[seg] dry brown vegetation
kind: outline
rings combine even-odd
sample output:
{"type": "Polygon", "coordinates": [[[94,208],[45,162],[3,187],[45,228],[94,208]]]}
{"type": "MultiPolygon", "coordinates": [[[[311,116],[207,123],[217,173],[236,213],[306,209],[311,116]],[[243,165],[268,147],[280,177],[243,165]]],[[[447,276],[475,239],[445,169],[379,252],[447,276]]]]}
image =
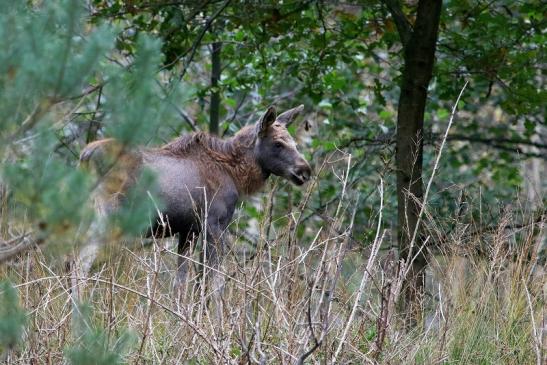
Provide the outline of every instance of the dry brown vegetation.
{"type": "MultiPolygon", "coordinates": [[[[296,235],[312,184],[299,207],[294,209],[281,230],[273,230],[271,215],[265,213],[252,247],[237,238],[246,235],[238,229],[242,215],[235,217],[231,229],[234,242],[220,269],[226,281],[221,303],[202,285],[199,255],[187,257],[194,262],[190,277],[182,290],[174,289],[176,258],[173,240],[139,241],[133,246],[108,245],[89,276],[77,277],[75,268],[68,269],[61,260],[53,260],[37,249],[0,268],[1,276],[10,278],[18,288],[23,307],[29,312],[29,321],[22,348],[6,352],[5,364],[58,364],[66,360],[66,349],[79,340],[74,329],[80,302],[89,304],[93,310],[85,326],[104,329],[106,348],[114,346],[123,333],[131,332],[133,340],[124,356],[127,363],[173,364],[178,363],[270,363],[291,364],[295,363],[468,364],[541,364],[545,357],[545,271],[535,254],[544,236],[543,226],[533,221],[523,227],[514,227],[515,218],[508,212],[493,231],[473,235],[469,225],[457,224],[449,234],[445,225],[426,210],[424,223],[432,238],[443,250],[427,247],[430,265],[427,297],[422,300],[425,324],[410,331],[402,331],[402,314],[396,311],[399,281],[397,254],[389,249],[379,205],[376,237],[363,248],[356,246],[352,235],[355,204],[343,194],[332,218],[313,232],[308,226],[303,239],[296,235]]],[[[270,212],[274,189],[263,200],[263,209],[270,212]]],[[[211,275],[211,268],[206,267],[205,276],[211,275]]],[[[382,193],[382,182],[377,194],[382,193]]]]}

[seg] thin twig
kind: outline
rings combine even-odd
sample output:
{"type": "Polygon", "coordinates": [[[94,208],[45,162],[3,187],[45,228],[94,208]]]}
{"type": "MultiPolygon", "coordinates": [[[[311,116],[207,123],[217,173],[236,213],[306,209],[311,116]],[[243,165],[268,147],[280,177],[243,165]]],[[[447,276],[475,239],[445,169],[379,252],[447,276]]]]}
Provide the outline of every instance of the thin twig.
{"type": "Polygon", "coordinates": [[[365,269],[362,278],[354,303],[342,335],[337,348],[332,358],[332,363],[336,364],[337,359],[342,349],[350,327],[353,323],[353,319],[366,285],[375,260],[383,239],[385,232],[380,235],[382,223],[384,196],[384,190],[383,179],[381,179],[379,188],[380,198],[380,206],[378,222],[375,238],[369,258],[365,269]]]}
{"type": "Polygon", "coordinates": [[[542,346],[535,319],[534,315],[534,311],[529,290],[525,281],[523,277],[523,285],[525,290],[528,306],[530,311],[530,315],[532,327],[532,333],[534,341],[534,347],[536,355],[536,361],[537,365],[541,365],[542,362],[541,347],[542,346]]]}
{"type": "MultiPolygon", "coordinates": [[[[435,175],[438,169],[443,150],[451,127],[457,110],[457,107],[462,96],[464,91],[470,81],[466,81],[460,92],[452,109],[451,115],[438,153],[436,157],[433,169],[427,185],[416,223],[410,243],[409,247],[408,261],[412,257],[412,253],[413,247],[416,241],[417,235],[422,218],[424,213],[428,198],[435,175]]],[[[403,271],[405,276],[410,268],[410,264],[403,271]]]]}
{"type": "MultiPolygon", "coordinates": [[[[211,342],[209,337],[206,333],[202,332],[198,325],[194,323],[183,314],[169,307],[144,293],[121,284],[116,283],[109,279],[108,280],[94,277],[89,277],[74,277],[78,280],[89,281],[106,284],[131,293],[148,300],[152,303],[160,307],[167,312],[181,320],[187,325],[201,338],[205,341],[217,355],[224,357],[223,352],[212,342],[211,342]]],[[[56,281],[60,279],[66,279],[75,278],[71,275],[53,275],[46,277],[42,277],[29,282],[21,283],[23,284],[14,285],[15,288],[23,287],[45,281],[53,280],[56,281]]]]}
{"type": "Polygon", "coordinates": [[[188,69],[190,64],[191,63],[204,36],[211,26],[213,22],[229,4],[231,0],[225,0],[224,2],[217,10],[207,21],[201,31],[198,35],[192,46],[190,54],[185,63],[184,67],[179,77],[179,80],[182,80],[188,69]]]}

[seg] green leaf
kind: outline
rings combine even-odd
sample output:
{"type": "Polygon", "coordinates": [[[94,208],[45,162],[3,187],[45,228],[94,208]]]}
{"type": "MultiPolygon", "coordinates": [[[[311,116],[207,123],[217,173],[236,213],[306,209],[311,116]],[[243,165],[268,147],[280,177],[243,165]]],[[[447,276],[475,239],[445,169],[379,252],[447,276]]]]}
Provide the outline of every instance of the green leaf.
{"type": "Polygon", "coordinates": [[[0,281],[0,354],[4,351],[18,345],[22,340],[27,318],[27,315],[25,311],[20,305],[18,295],[16,289],[7,281],[0,281]]]}
{"type": "Polygon", "coordinates": [[[437,111],[437,116],[439,120],[443,120],[448,119],[448,118],[450,114],[448,110],[444,108],[439,108],[437,111]]]}
{"type": "Polygon", "coordinates": [[[76,337],[76,342],[65,350],[65,355],[69,363],[73,365],[118,365],[125,364],[125,357],[135,342],[136,338],[128,332],[124,332],[119,338],[111,340],[105,330],[94,324],[91,307],[87,305],[79,305],[75,314],[76,317],[73,330],[76,337]]]}

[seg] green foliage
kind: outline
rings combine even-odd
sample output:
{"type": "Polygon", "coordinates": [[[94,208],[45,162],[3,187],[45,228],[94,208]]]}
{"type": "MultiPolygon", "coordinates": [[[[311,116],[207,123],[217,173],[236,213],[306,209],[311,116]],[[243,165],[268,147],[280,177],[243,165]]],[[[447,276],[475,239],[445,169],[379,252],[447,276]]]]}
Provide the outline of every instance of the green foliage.
{"type": "Polygon", "coordinates": [[[87,196],[90,186],[90,180],[81,170],[75,169],[54,156],[51,152],[54,148],[55,141],[51,131],[45,130],[31,145],[31,149],[28,155],[16,162],[7,163],[3,168],[4,181],[12,187],[13,197],[22,213],[25,212],[31,220],[37,222],[41,230],[51,233],[59,233],[66,234],[68,229],[79,224],[85,212],[82,207],[87,200],[87,196]]]}
{"type": "Polygon", "coordinates": [[[106,103],[105,108],[109,114],[106,122],[106,134],[113,137],[127,145],[147,142],[154,133],[159,123],[164,117],[165,102],[160,97],[160,88],[156,83],[156,74],[161,60],[160,42],[144,35],[137,40],[134,62],[128,71],[121,70],[117,67],[113,67],[109,72],[107,85],[105,87],[106,103]]]}
{"type": "Polygon", "coordinates": [[[114,339],[103,329],[93,324],[93,314],[90,307],[86,305],[80,305],[77,310],[77,315],[73,327],[73,333],[76,338],[75,344],[65,350],[65,355],[70,364],[75,365],[112,365],[125,364],[124,358],[131,349],[135,341],[134,336],[127,332],[121,334],[119,338],[114,339]]]}
{"type": "MultiPolygon", "coordinates": [[[[202,45],[222,41],[221,118],[226,119],[221,128],[232,134],[247,122],[237,119],[237,114],[256,113],[272,100],[280,100],[281,105],[292,106],[294,100],[307,102],[308,109],[316,111],[319,122],[310,151],[316,156],[325,156],[340,148],[354,155],[356,189],[364,191],[378,180],[378,173],[387,174],[393,165],[392,138],[395,132],[399,80],[402,63],[400,40],[393,20],[381,1],[368,1],[362,6],[346,6],[330,3],[265,1],[261,2],[232,1],[203,35],[202,45]]],[[[543,13],[534,1],[518,2],[504,1],[481,5],[474,1],[450,0],[442,15],[436,67],[427,105],[425,161],[432,161],[435,150],[429,147],[437,141],[447,123],[452,105],[466,77],[471,83],[464,96],[460,110],[473,116],[454,124],[452,132],[468,139],[468,148],[449,142],[442,168],[453,181],[465,186],[478,182],[487,186],[494,180],[498,186],[492,197],[502,201],[512,198],[513,190],[523,179],[516,171],[520,158],[510,151],[520,151],[514,143],[495,143],[496,140],[527,141],[539,135],[545,92],[538,84],[545,35],[541,31],[543,13]],[[488,172],[481,163],[478,149],[489,156],[488,172]],[[499,122],[492,122],[495,113],[503,115],[499,122]]],[[[207,121],[207,99],[211,92],[209,83],[202,80],[210,74],[209,48],[196,43],[205,19],[215,13],[221,4],[167,4],[160,6],[139,5],[120,0],[113,2],[97,0],[95,21],[114,18],[132,31],[120,34],[118,48],[132,55],[142,33],[157,34],[163,39],[164,66],[175,74],[182,73],[196,87],[194,96],[198,103],[196,122],[204,126],[207,121]]],[[[322,182],[322,189],[337,189],[339,182],[332,178],[322,182]]],[[[415,4],[402,8],[411,21],[415,11],[415,4]]],[[[357,221],[370,219],[359,210],[357,221]]]]}
{"type": "MultiPolygon", "coordinates": [[[[468,299],[461,309],[461,322],[455,324],[453,331],[453,340],[449,345],[450,357],[450,364],[468,363],[479,364],[508,363],[534,363],[532,353],[522,350],[535,340],[531,337],[529,328],[530,324],[527,311],[527,307],[523,296],[510,297],[510,302],[497,298],[498,294],[493,292],[488,286],[485,293],[474,292],[472,300],[468,299]],[[494,317],[496,323],[492,323],[494,317]]],[[[510,295],[516,294],[511,291],[510,295]]]]}
{"type": "Polygon", "coordinates": [[[0,354],[4,351],[12,348],[19,344],[22,340],[23,334],[25,327],[27,315],[24,309],[20,307],[19,298],[16,289],[7,281],[0,281],[0,354]]]}
{"type": "Polygon", "coordinates": [[[15,204],[16,212],[31,219],[42,229],[50,233],[67,233],[68,229],[79,224],[83,213],[82,208],[88,194],[89,181],[82,172],[78,171],[57,156],[54,152],[59,141],[55,140],[55,126],[61,116],[53,107],[65,98],[79,93],[82,87],[100,67],[100,61],[107,51],[113,48],[114,32],[106,27],[100,26],[87,34],[85,30],[84,9],[79,1],[52,2],[31,8],[22,2],[2,1],[0,19],[1,40],[3,49],[0,73],[0,87],[2,91],[0,111],[4,117],[0,122],[0,139],[3,143],[0,149],[0,157],[8,161],[0,171],[3,182],[9,185],[15,204]],[[28,140],[23,146],[16,140],[27,136],[28,140]]]}
{"type": "MultiPolygon", "coordinates": [[[[347,161],[340,150],[352,156],[344,204],[354,205],[360,196],[352,238],[355,248],[366,247],[375,238],[378,200],[377,187],[380,176],[386,184],[384,226],[394,229],[388,236],[395,240],[394,140],[402,62],[400,41],[395,24],[382,1],[370,0],[354,5],[320,1],[233,1],[214,19],[210,19],[223,2],[142,2],[119,0],[63,1],[22,1],[0,0],[0,115],[0,184],[8,186],[10,225],[30,227],[51,242],[72,242],[76,228],[90,217],[86,202],[98,182],[76,168],[78,153],[85,143],[100,137],[114,137],[129,146],[162,143],[192,128],[204,129],[208,119],[210,88],[210,43],[222,41],[221,113],[222,129],[228,136],[254,120],[267,105],[275,102],[280,110],[305,102],[305,117],[315,122],[310,144],[303,148],[317,172],[323,161],[335,161],[322,170],[303,217],[307,219],[297,230],[297,238],[305,237],[316,226],[322,226],[337,208],[347,161]]],[[[529,145],[544,138],[544,106],[545,11],[538,1],[503,1],[447,0],[443,11],[433,81],[429,87],[425,123],[424,177],[429,177],[440,137],[446,127],[454,101],[465,79],[470,81],[454,123],[433,189],[429,213],[453,217],[460,186],[471,196],[480,196],[480,204],[468,204],[473,209],[480,207],[495,214],[523,186],[522,161],[528,154],[546,151],[529,145]]],[[[497,352],[490,340],[494,338],[514,352],[530,338],[510,329],[527,330],[514,316],[499,328],[493,328],[488,321],[495,311],[472,312],[461,317],[477,326],[459,327],[448,347],[453,360],[463,362],[475,358],[488,362],[497,352]]],[[[139,234],[149,223],[150,212],[162,205],[148,195],[154,196],[154,177],[146,172],[111,221],[128,234],[139,234]]],[[[111,342],[102,330],[90,325],[91,315],[84,314],[78,326],[79,340],[66,354],[71,363],[84,363],[92,357],[106,363],[122,362],[121,348],[111,342]]],[[[304,193],[278,180],[272,213],[275,229],[286,226],[304,193]]],[[[267,212],[245,203],[243,216],[263,222],[267,212]]],[[[360,335],[363,345],[370,346],[376,334],[372,326],[360,335]]],[[[411,22],[415,16],[416,2],[406,2],[402,9],[411,22]]],[[[14,337],[1,346],[8,347],[21,337],[23,322],[17,323],[14,337]]],[[[427,362],[429,347],[424,347],[417,360],[427,362]]],[[[16,298],[1,310],[19,310],[16,298]]],[[[356,265],[350,262],[343,269],[353,273],[356,265]]],[[[232,356],[239,356],[239,348],[233,347],[232,356]]],[[[301,132],[295,125],[290,133],[301,132]]],[[[241,227],[250,220],[241,219],[241,227]]]]}
{"type": "Polygon", "coordinates": [[[163,204],[158,198],[157,189],[155,182],[155,175],[150,171],[144,171],[136,185],[130,189],[122,206],[111,216],[113,225],[121,229],[124,233],[134,237],[142,233],[150,226],[153,215],[156,211],[161,211],[163,204]]]}
{"type": "MultiPolygon", "coordinates": [[[[34,5],[2,0],[0,4],[0,44],[4,50],[0,58],[0,88],[2,92],[0,111],[4,117],[0,121],[0,183],[9,186],[11,215],[32,224],[37,230],[36,239],[59,243],[58,247],[71,248],[65,243],[72,243],[75,229],[91,217],[89,198],[96,184],[87,173],[77,168],[78,144],[86,127],[88,139],[92,123],[82,118],[87,115],[100,116],[102,127],[99,133],[114,137],[128,145],[147,143],[156,135],[161,136],[160,123],[168,122],[174,99],[180,100],[186,98],[187,93],[178,81],[165,89],[158,81],[158,72],[161,61],[161,42],[148,35],[139,36],[131,50],[136,54],[126,65],[108,60],[121,57],[115,51],[116,28],[101,24],[89,27],[86,8],[78,1],[45,2],[34,5]],[[84,92],[91,85],[98,85],[93,90],[98,90],[102,99],[101,111],[96,110],[97,103],[84,92]],[[92,113],[87,113],[88,108],[94,108],[92,113]]],[[[147,192],[141,185],[138,205],[120,212],[118,221],[133,233],[148,223],[148,215],[143,213],[149,206],[150,199],[140,199],[147,192]]],[[[148,184],[150,179],[144,179],[143,184],[148,184]]]]}
{"type": "Polygon", "coordinates": [[[0,103],[0,114],[4,116],[0,121],[0,140],[5,143],[12,133],[32,127],[49,108],[53,104],[63,99],[80,93],[81,87],[96,70],[99,62],[106,52],[113,47],[114,32],[106,26],[95,27],[92,32],[86,34],[84,24],[85,10],[82,3],[76,0],[65,0],[57,2],[47,2],[39,7],[31,8],[22,1],[0,0],[0,47],[4,50],[0,56],[0,88],[2,92],[0,103]]]}

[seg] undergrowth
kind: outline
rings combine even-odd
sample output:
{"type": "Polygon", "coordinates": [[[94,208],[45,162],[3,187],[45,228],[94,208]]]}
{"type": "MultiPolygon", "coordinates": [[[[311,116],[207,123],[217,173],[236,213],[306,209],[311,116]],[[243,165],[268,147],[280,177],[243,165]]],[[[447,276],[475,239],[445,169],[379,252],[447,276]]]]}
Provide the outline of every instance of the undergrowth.
{"type": "MultiPolygon", "coordinates": [[[[503,218],[497,228],[489,233],[468,235],[465,231],[444,234],[433,220],[424,223],[437,231],[437,237],[444,236],[443,249],[429,248],[427,295],[423,300],[424,324],[408,331],[402,328],[401,314],[396,312],[397,256],[383,240],[386,231],[379,228],[375,239],[364,249],[351,241],[352,211],[342,209],[330,223],[298,240],[293,233],[298,220],[265,238],[265,222],[260,222],[256,245],[252,247],[233,236],[231,250],[222,263],[221,270],[226,279],[221,301],[200,285],[202,272],[198,253],[188,257],[194,262],[189,280],[180,287],[174,283],[177,254],[174,240],[138,241],[130,251],[127,246],[109,245],[88,277],[80,277],[60,260],[51,262],[37,249],[0,268],[1,276],[10,280],[17,292],[19,305],[26,313],[22,341],[2,345],[2,364],[77,364],[152,363],[157,364],[266,363],[493,364],[540,364],[545,362],[545,269],[534,254],[544,238],[542,227],[532,223],[515,231],[510,225],[511,218],[503,218]],[[340,227],[344,214],[349,226],[340,227]],[[343,266],[350,262],[353,270],[343,266]]],[[[1,295],[14,303],[14,291],[4,285],[1,295]]],[[[1,309],[3,327],[10,314],[1,309]]]]}

